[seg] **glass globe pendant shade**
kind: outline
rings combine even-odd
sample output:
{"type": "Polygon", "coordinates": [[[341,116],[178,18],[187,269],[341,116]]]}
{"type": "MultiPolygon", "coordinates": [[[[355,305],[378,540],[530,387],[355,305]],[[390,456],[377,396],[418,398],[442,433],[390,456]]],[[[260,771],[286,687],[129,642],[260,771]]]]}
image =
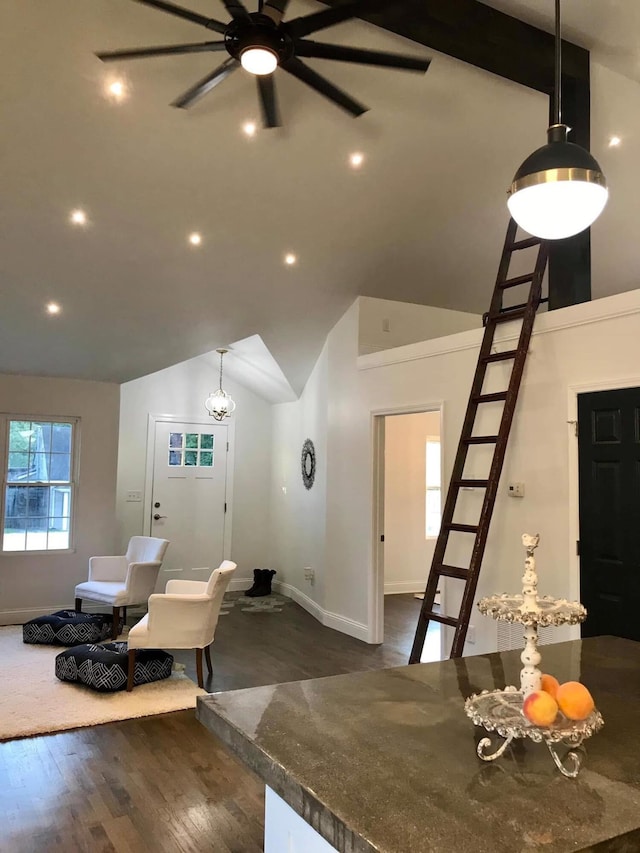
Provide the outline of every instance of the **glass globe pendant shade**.
{"type": "Polygon", "coordinates": [[[240,59],[242,67],[249,72],[255,75],[267,75],[272,73],[277,68],[278,62],[278,55],[271,50],[265,47],[248,47],[242,53],[240,59]]]}
{"type": "Polygon", "coordinates": [[[236,404],[226,392],[220,388],[210,394],[204,404],[210,416],[216,420],[221,421],[232,414],[236,408],[236,404]]]}
{"type": "Polygon", "coordinates": [[[508,207],[513,218],[527,232],[542,239],[560,239],[572,236],[586,229],[598,218],[605,206],[608,198],[606,180],[595,158],[583,148],[567,141],[568,127],[559,123],[548,130],[548,143],[529,156],[518,170],[508,191],[508,207]]]}

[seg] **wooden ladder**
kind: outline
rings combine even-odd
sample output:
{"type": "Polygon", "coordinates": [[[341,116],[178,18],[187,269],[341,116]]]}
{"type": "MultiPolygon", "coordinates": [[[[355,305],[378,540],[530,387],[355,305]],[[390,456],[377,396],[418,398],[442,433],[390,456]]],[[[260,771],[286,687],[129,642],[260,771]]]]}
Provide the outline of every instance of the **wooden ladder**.
{"type": "Polygon", "coordinates": [[[490,308],[485,317],[485,329],[443,513],[440,531],[438,536],[409,662],[419,663],[430,620],[456,628],[450,657],[462,656],[509,436],[537,309],[542,302],[542,285],[548,257],[548,244],[534,237],[516,240],[518,224],[512,218],[509,223],[490,308]],[[458,616],[454,617],[434,612],[435,597],[442,577],[464,580],[464,590],[458,616]],[[455,523],[454,517],[460,489],[485,489],[480,517],[477,524],[455,523]],[[494,449],[487,479],[464,479],[464,470],[470,448],[480,445],[493,445],[494,449]],[[445,554],[451,533],[474,535],[474,541],[468,568],[445,565],[445,554]],[[474,426],[479,407],[491,403],[505,403],[497,435],[474,435],[474,426]],[[513,361],[508,390],[495,393],[482,393],[488,364],[513,361]],[[493,352],[495,333],[499,325],[511,320],[522,320],[517,348],[493,352]],[[533,272],[508,278],[510,263],[515,252],[538,246],[535,268],[533,272]],[[507,289],[530,284],[527,302],[503,308],[503,298],[507,289]]]}

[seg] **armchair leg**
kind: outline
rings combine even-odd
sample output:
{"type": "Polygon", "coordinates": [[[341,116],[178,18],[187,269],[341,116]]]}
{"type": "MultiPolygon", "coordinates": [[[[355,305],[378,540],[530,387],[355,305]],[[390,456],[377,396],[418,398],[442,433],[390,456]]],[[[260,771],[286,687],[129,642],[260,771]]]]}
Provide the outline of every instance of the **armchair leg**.
{"type": "Polygon", "coordinates": [[[127,691],[130,692],[133,690],[134,685],[135,663],[135,649],[129,649],[128,652],[127,687],[127,691]]]}
{"type": "Polygon", "coordinates": [[[204,688],[203,672],[202,659],[202,649],[197,647],[196,652],[196,658],[197,680],[199,688],[204,688]]]}
{"type": "Polygon", "coordinates": [[[120,607],[113,607],[113,613],[112,636],[112,641],[117,639],[120,620],[120,607]]]}
{"type": "Polygon", "coordinates": [[[211,675],[212,673],[212,666],[211,659],[210,646],[206,646],[204,650],[208,673],[211,675]]]}
{"type": "Polygon", "coordinates": [[[75,599],[75,609],[77,613],[82,612],[82,599],[77,597],[75,599]]]}

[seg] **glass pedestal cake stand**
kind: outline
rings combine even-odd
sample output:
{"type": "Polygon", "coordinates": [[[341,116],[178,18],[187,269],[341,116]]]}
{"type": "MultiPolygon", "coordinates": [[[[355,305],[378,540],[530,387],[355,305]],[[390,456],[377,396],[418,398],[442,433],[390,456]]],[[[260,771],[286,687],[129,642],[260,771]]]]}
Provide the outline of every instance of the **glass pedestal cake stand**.
{"type": "Polygon", "coordinates": [[[583,758],[576,750],[604,725],[603,717],[595,708],[586,719],[578,721],[569,720],[560,712],[552,725],[544,727],[531,723],[522,712],[523,701],[529,693],[540,690],[541,673],[538,667],[541,657],[538,648],[538,627],[578,624],[586,619],[586,610],[580,603],[538,595],[534,551],[539,542],[539,536],[522,536],[527,553],[522,595],[495,595],[482,599],[478,604],[480,612],[497,620],[522,623],[525,643],[521,658],[523,664],[520,689],[509,685],[502,690],[483,691],[468,698],[465,703],[465,711],[475,724],[482,727],[489,733],[495,733],[504,740],[493,752],[491,737],[482,738],[477,747],[477,755],[484,761],[494,761],[502,755],[514,739],[529,739],[537,743],[545,743],[559,771],[567,777],[576,778],[583,758]]]}

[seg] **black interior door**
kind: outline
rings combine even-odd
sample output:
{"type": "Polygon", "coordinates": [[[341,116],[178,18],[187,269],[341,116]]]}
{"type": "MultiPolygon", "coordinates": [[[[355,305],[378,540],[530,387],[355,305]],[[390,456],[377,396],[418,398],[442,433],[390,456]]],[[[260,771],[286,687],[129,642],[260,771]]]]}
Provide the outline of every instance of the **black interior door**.
{"type": "Polygon", "coordinates": [[[580,552],[581,600],[588,610],[587,620],[582,627],[582,636],[612,635],[640,640],[640,388],[583,394],[578,396],[580,552]]]}

